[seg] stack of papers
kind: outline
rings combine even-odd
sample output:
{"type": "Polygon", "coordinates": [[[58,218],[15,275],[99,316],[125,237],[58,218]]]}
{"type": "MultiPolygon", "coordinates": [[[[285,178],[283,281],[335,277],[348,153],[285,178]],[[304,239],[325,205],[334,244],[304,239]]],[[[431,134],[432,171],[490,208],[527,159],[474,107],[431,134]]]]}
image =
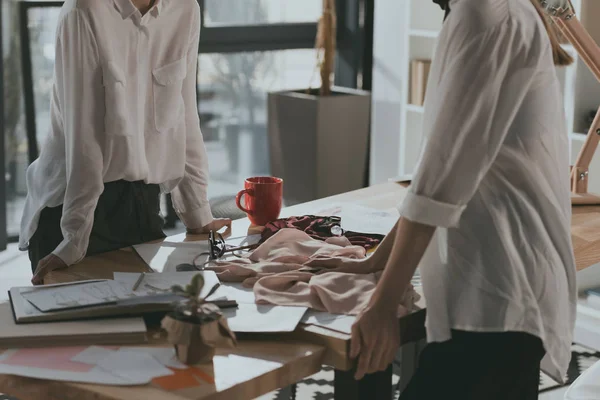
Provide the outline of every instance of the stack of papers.
{"type": "Polygon", "coordinates": [[[146,274],[138,288],[134,292],[133,287],[141,274],[119,274],[119,280],[84,281],[67,284],[32,287],[12,288],[9,293],[16,323],[27,323],[57,321],[63,321],[121,316],[138,316],[148,313],[171,311],[173,302],[181,300],[181,297],[168,291],[172,284],[186,284],[190,282],[193,275],[202,273],[206,282],[203,295],[207,295],[220,284],[214,271],[204,271],[202,272],[187,272],[175,273],[169,276],[159,276],[159,274],[146,274]]]}
{"type": "Polygon", "coordinates": [[[93,347],[74,347],[31,349],[21,349],[9,350],[0,355],[0,374],[8,374],[41,379],[111,385],[141,385],[149,383],[152,379],[175,374],[172,369],[184,369],[188,367],[177,361],[172,347],[165,348],[93,347]]]}

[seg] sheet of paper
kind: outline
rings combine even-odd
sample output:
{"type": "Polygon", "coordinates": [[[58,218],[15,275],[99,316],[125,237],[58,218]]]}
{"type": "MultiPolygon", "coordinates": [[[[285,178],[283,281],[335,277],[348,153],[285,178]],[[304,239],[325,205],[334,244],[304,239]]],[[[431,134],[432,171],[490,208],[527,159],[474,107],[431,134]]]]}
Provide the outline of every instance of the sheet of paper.
{"type": "Polygon", "coordinates": [[[188,366],[180,362],[176,356],[175,351],[173,347],[158,348],[152,347],[121,347],[121,351],[126,352],[141,352],[152,356],[164,366],[176,369],[187,369],[188,366]]]}
{"type": "MultiPolygon", "coordinates": [[[[145,262],[156,272],[175,272],[177,265],[184,264],[192,264],[194,259],[202,253],[209,251],[208,241],[200,241],[198,242],[166,243],[150,244],[144,244],[133,246],[136,251],[145,262]]],[[[197,263],[201,264],[207,260],[209,256],[202,256],[197,259],[197,263]]]]}
{"type": "Polygon", "coordinates": [[[37,349],[19,349],[9,350],[0,355],[0,374],[8,374],[43,379],[112,385],[139,385],[148,383],[154,378],[174,374],[167,366],[172,366],[176,368],[188,368],[180,363],[174,363],[168,359],[174,355],[173,348],[152,348],[106,347],[92,346],[90,347],[77,347],[37,349]]]}
{"type": "Polygon", "coordinates": [[[296,307],[265,305],[250,304],[240,303],[237,309],[222,309],[223,314],[227,319],[228,324],[232,331],[237,332],[254,332],[258,333],[277,332],[289,332],[294,331],[308,308],[304,307],[296,307]]]}
{"type": "Polygon", "coordinates": [[[172,375],[174,372],[163,365],[151,355],[141,352],[134,352],[119,350],[109,354],[98,361],[97,366],[102,369],[113,374],[130,381],[149,381],[156,377],[172,375]]]}
{"type": "Polygon", "coordinates": [[[5,351],[0,358],[0,374],[6,374],[33,378],[84,383],[125,386],[146,384],[150,380],[138,380],[128,379],[108,372],[97,366],[72,361],[71,358],[84,351],[87,347],[72,347],[68,348],[28,349],[15,349],[5,351]]]}
{"type": "Polygon", "coordinates": [[[252,289],[244,287],[241,283],[227,283],[225,282],[220,284],[216,291],[207,300],[215,300],[219,299],[234,300],[238,302],[238,303],[253,304],[255,303],[255,297],[254,293],[252,289]]]}
{"type": "MultiPolygon", "coordinates": [[[[180,362],[177,358],[175,351],[172,347],[122,347],[118,350],[122,353],[137,353],[146,354],[152,357],[163,366],[178,369],[187,369],[188,366],[180,362]]],[[[99,365],[101,360],[105,359],[118,348],[112,348],[96,346],[91,346],[74,356],[70,361],[91,365],[99,365]]]]}
{"type": "Polygon", "coordinates": [[[72,286],[64,286],[24,293],[22,295],[25,299],[34,305],[38,309],[43,312],[113,303],[156,295],[158,290],[154,289],[149,290],[143,287],[139,288],[135,291],[132,290],[133,286],[130,282],[122,282],[110,280],[72,286]]]}
{"type": "MultiPolygon", "coordinates": [[[[204,277],[205,284],[201,292],[202,297],[207,296],[216,285],[219,285],[219,279],[214,271],[195,271],[193,272],[176,272],[150,273],[145,275],[138,289],[142,289],[145,292],[149,292],[157,294],[167,291],[174,285],[179,285],[183,287],[190,283],[193,277],[199,273],[204,277]]],[[[140,275],[136,273],[128,273],[114,272],[114,281],[124,282],[131,287],[133,287],[140,275]]]]}
{"type": "Polygon", "coordinates": [[[327,216],[340,216],[342,228],[347,231],[363,233],[387,235],[394,226],[399,218],[399,213],[397,209],[393,208],[385,210],[380,210],[368,207],[361,206],[349,203],[341,203],[337,204],[332,204],[319,211],[316,215],[327,216]]]}
{"type": "Polygon", "coordinates": [[[319,326],[340,332],[342,333],[351,334],[351,330],[352,326],[356,320],[356,316],[352,316],[335,314],[331,314],[327,312],[322,312],[314,310],[309,310],[302,319],[302,323],[319,326]]]}

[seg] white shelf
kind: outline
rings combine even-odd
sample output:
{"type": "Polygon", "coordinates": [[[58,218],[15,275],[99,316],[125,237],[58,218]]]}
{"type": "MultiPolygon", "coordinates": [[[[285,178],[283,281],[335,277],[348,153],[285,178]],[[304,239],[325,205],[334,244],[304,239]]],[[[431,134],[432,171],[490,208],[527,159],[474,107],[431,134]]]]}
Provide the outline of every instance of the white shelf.
{"type": "Polygon", "coordinates": [[[569,134],[570,139],[574,140],[585,141],[587,137],[587,134],[585,133],[573,132],[569,134]]]}
{"type": "Polygon", "coordinates": [[[435,30],[415,29],[410,29],[409,31],[409,35],[412,36],[416,37],[433,38],[437,38],[439,34],[439,31],[435,30]]]}
{"type": "Polygon", "coordinates": [[[572,54],[572,55],[576,55],[576,51],[572,44],[561,44],[561,47],[565,50],[572,54]]]}
{"type": "Polygon", "coordinates": [[[423,113],[424,111],[424,107],[422,106],[411,104],[406,104],[406,111],[408,112],[419,113],[423,113]]]}

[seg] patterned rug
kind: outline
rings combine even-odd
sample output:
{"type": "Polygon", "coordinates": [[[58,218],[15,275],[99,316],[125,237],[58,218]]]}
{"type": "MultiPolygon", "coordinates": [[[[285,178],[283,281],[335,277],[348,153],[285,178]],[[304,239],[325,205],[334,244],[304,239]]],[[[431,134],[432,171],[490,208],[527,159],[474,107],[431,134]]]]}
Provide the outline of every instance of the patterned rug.
{"type": "MultiPolygon", "coordinates": [[[[333,383],[334,375],[333,368],[325,367],[320,372],[305,379],[297,384],[296,400],[334,400],[334,395],[333,383]]],[[[586,370],[596,362],[600,360],[600,352],[576,344],[572,345],[572,356],[567,375],[568,377],[567,385],[569,385],[586,370]]],[[[560,388],[562,385],[552,379],[544,373],[541,373],[539,389],[540,393],[560,388]]],[[[285,388],[260,397],[257,400],[291,400],[291,388],[285,388]]],[[[400,370],[399,365],[394,365],[393,386],[396,400],[399,396],[399,392],[395,389],[399,380],[399,374],[400,370]]]]}

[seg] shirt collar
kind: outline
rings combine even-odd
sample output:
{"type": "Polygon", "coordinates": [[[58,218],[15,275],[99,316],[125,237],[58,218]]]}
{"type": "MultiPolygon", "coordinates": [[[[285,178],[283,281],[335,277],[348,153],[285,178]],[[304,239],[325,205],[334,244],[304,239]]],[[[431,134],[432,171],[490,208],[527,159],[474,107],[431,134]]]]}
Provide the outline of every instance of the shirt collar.
{"type": "MultiPolygon", "coordinates": [[[[138,10],[136,6],[129,0],[114,0],[114,2],[123,19],[126,19],[132,16],[138,10]]],[[[167,0],[155,0],[155,3],[153,7],[156,11],[157,15],[160,15],[164,7],[167,0]]],[[[152,9],[149,11],[152,12],[152,9]]]]}

